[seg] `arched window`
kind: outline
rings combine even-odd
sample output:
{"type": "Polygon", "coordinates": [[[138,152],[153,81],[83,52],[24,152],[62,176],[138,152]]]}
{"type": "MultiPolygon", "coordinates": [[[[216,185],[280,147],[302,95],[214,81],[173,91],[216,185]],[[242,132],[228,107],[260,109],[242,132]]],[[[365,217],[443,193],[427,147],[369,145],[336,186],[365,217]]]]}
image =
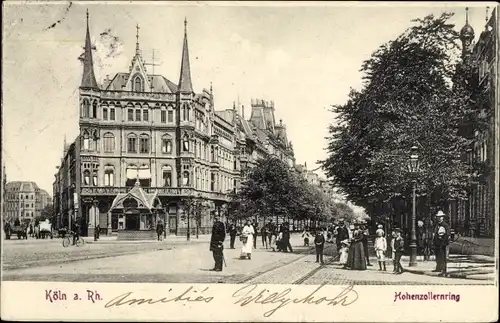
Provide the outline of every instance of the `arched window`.
{"type": "Polygon", "coordinates": [[[82,147],[83,145],[83,150],[89,150],[89,134],[87,130],[84,130],[83,135],[83,142],[82,147]]]}
{"type": "Polygon", "coordinates": [[[183,174],[183,186],[188,186],[190,185],[190,181],[189,179],[190,175],[189,171],[184,171],[183,174]]]}
{"type": "Polygon", "coordinates": [[[140,153],[149,153],[149,136],[146,134],[141,134],[140,139],[140,153]]]}
{"type": "Polygon", "coordinates": [[[88,100],[86,99],[84,99],[82,105],[82,116],[86,118],[88,118],[90,114],[90,104],[88,100]]]}
{"type": "Polygon", "coordinates": [[[90,172],[89,170],[85,170],[83,173],[83,181],[84,185],[89,186],[90,184],[90,172]]]}
{"type": "Polygon", "coordinates": [[[171,187],[172,185],[172,167],[168,165],[166,165],[162,167],[162,172],[163,186],[166,187],[171,187]]]}
{"type": "Polygon", "coordinates": [[[102,109],[102,119],[104,120],[108,120],[109,116],[108,115],[108,108],[107,106],[103,106],[102,109]]]}
{"type": "Polygon", "coordinates": [[[138,75],[137,74],[134,78],[134,91],[137,92],[144,92],[143,85],[143,83],[142,78],[138,75]]]}
{"type": "Polygon", "coordinates": [[[162,106],[160,110],[161,116],[161,123],[167,123],[167,111],[165,107],[166,106],[162,106]]]}
{"type": "Polygon", "coordinates": [[[173,123],[174,121],[174,110],[172,106],[169,106],[167,110],[167,122],[169,123],[173,123]]]}
{"type": "Polygon", "coordinates": [[[97,100],[95,100],[93,101],[92,114],[92,118],[97,118],[97,109],[98,107],[97,100]]]}
{"type": "Polygon", "coordinates": [[[183,151],[185,152],[189,152],[190,145],[189,144],[189,137],[186,133],[183,138],[183,151]]]}
{"type": "Polygon", "coordinates": [[[116,118],[115,113],[115,109],[114,105],[110,105],[109,108],[109,120],[111,121],[115,121],[116,118]]]}
{"type": "Polygon", "coordinates": [[[93,182],[93,186],[98,186],[98,170],[93,170],[93,176],[92,180],[93,182]]]}
{"type": "Polygon", "coordinates": [[[172,140],[170,135],[166,134],[162,137],[162,153],[172,154],[172,140]]]}
{"type": "Polygon", "coordinates": [[[104,152],[113,152],[115,149],[115,138],[113,134],[111,133],[105,133],[103,137],[104,137],[103,143],[104,147],[104,152]]]}
{"type": "Polygon", "coordinates": [[[143,108],[143,112],[142,121],[148,122],[149,120],[149,110],[148,106],[145,106],[144,110],[143,108]]]}
{"type": "Polygon", "coordinates": [[[135,109],[135,121],[141,121],[141,110],[142,110],[140,105],[138,104],[136,104],[135,109]]]}
{"type": "Polygon", "coordinates": [[[132,133],[128,135],[127,140],[127,152],[130,153],[137,153],[137,136],[134,134],[132,133]]]}
{"type": "Polygon", "coordinates": [[[104,180],[104,185],[107,186],[114,186],[114,167],[110,165],[106,165],[105,167],[104,180]]]}

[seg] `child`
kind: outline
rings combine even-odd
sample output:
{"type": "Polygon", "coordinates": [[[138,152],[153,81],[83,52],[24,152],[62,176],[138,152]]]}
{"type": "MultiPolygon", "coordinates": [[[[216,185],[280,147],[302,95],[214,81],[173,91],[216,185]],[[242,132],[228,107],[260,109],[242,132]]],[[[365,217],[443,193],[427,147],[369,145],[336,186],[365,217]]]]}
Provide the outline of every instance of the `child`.
{"type": "Polygon", "coordinates": [[[375,231],[376,236],[379,236],[379,232],[381,232],[383,237],[385,234],[384,230],[383,229],[383,225],[379,224],[377,227],[376,233],[375,231]]]}
{"type": "Polygon", "coordinates": [[[324,264],[323,259],[323,251],[325,242],[325,238],[323,233],[322,233],[320,229],[317,229],[315,238],[314,243],[315,241],[316,255],[316,263],[321,262],[319,263],[324,264]]]}
{"type": "Polygon", "coordinates": [[[349,243],[347,239],[346,239],[342,241],[341,242],[340,256],[339,261],[340,265],[343,265],[344,270],[346,267],[347,269],[348,251],[349,247],[349,243]]]}
{"type": "Polygon", "coordinates": [[[386,271],[385,256],[385,254],[384,254],[387,249],[387,242],[384,235],[384,231],[380,228],[376,230],[376,234],[377,236],[375,240],[375,249],[378,262],[379,266],[379,271],[382,271],[382,263],[383,265],[383,270],[386,271]]]}
{"type": "Polygon", "coordinates": [[[404,249],[404,240],[402,236],[402,232],[401,229],[396,229],[396,236],[394,244],[395,252],[395,274],[399,274],[403,273],[403,268],[400,262],[404,249]]]}
{"type": "Polygon", "coordinates": [[[396,235],[397,237],[396,231],[392,231],[391,237],[392,235],[391,244],[392,257],[393,267],[393,273],[395,273],[397,268],[396,269],[395,260],[395,243],[396,235]]]}
{"type": "Polygon", "coordinates": [[[310,237],[308,230],[306,229],[304,229],[304,231],[302,235],[302,236],[304,239],[304,246],[309,246],[309,235],[310,237]]]}

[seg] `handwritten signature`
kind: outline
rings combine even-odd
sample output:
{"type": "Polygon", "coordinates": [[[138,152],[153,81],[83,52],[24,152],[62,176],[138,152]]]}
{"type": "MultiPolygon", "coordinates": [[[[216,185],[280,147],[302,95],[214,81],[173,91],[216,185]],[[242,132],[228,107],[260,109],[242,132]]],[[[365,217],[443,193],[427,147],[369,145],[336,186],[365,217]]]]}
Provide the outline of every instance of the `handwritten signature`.
{"type": "MultiPolygon", "coordinates": [[[[155,298],[157,299],[149,298],[135,298],[131,297],[134,292],[128,292],[120,295],[111,300],[103,306],[106,308],[123,306],[124,305],[144,305],[142,304],[150,305],[159,303],[182,302],[200,302],[209,303],[213,300],[213,296],[204,296],[199,294],[207,291],[210,287],[207,287],[199,292],[191,286],[179,295],[171,298],[167,297],[155,298]]],[[[171,287],[168,292],[172,291],[171,287]]]]}
{"type": "Polygon", "coordinates": [[[271,293],[268,289],[264,288],[257,292],[258,285],[253,284],[251,285],[247,285],[237,290],[232,296],[234,298],[238,298],[234,304],[238,304],[242,307],[252,303],[265,305],[266,304],[278,304],[277,306],[263,314],[264,317],[270,317],[278,310],[287,306],[290,304],[301,304],[318,305],[324,303],[331,306],[339,305],[343,306],[347,306],[355,302],[358,298],[358,293],[353,289],[353,285],[351,285],[342,290],[339,294],[333,297],[317,297],[315,294],[323,288],[325,284],[321,285],[308,295],[302,298],[295,298],[285,297],[291,292],[291,288],[284,289],[280,292],[275,292],[271,293]]]}
{"type": "MultiPolygon", "coordinates": [[[[266,288],[259,289],[257,284],[251,284],[242,287],[232,294],[232,297],[237,299],[233,304],[243,307],[252,303],[264,305],[271,304],[278,304],[263,314],[264,317],[270,317],[280,309],[292,304],[301,304],[316,305],[325,304],[331,306],[341,305],[342,306],[347,306],[355,302],[358,298],[358,293],[353,289],[353,285],[348,286],[335,296],[318,296],[319,292],[326,284],[321,285],[306,296],[293,298],[288,296],[293,289],[287,288],[279,292],[272,292],[266,288]]],[[[197,290],[191,286],[175,297],[147,298],[136,298],[132,292],[127,292],[118,296],[107,302],[104,306],[105,308],[137,305],[152,305],[160,303],[183,302],[209,303],[215,298],[212,296],[201,295],[208,291],[210,287],[207,287],[202,290],[197,290]]],[[[172,292],[172,287],[167,292],[172,292]]]]}

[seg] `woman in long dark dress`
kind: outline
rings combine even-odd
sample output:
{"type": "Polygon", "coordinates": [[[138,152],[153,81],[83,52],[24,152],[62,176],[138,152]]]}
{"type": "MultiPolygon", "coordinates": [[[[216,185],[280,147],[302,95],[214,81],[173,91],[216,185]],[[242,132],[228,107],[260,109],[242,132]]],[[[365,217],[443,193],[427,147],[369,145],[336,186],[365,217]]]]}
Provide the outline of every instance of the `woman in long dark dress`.
{"type": "Polygon", "coordinates": [[[362,240],[363,238],[363,231],[360,230],[358,226],[356,226],[353,235],[351,244],[349,249],[348,260],[347,266],[353,270],[366,270],[367,267],[362,240]]]}

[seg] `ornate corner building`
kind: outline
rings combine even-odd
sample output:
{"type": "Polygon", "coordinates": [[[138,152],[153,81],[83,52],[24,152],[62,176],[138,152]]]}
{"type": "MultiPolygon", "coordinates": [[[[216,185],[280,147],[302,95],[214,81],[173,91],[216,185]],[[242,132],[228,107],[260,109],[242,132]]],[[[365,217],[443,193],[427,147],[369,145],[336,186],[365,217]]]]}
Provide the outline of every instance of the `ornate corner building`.
{"type": "Polygon", "coordinates": [[[451,223],[452,227],[465,235],[473,237],[495,237],[495,200],[498,196],[498,178],[495,186],[495,176],[498,176],[498,154],[498,129],[495,129],[495,123],[498,123],[500,106],[498,78],[500,47],[498,30],[499,26],[497,8],[495,8],[490,16],[487,9],[485,28],[480,35],[478,41],[474,43],[475,33],[468,21],[468,9],[466,9],[466,22],[460,33],[460,38],[462,42],[462,57],[467,66],[472,67],[468,70],[469,82],[475,89],[473,93],[474,108],[478,115],[478,119],[483,120],[483,125],[473,124],[467,125],[467,136],[472,139],[472,144],[466,153],[467,162],[474,168],[474,175],[469,184],[468,197],[450,204],[451,223]]]}
{"type": "Polygon", "coordinates": [[[79,134],[72,144],[64,144],[64,153],[53,184],[55,212],[58,216],[57,227],[70,226],[73,221],[78,221],[84,235],[92,235],[98,224],[102,234],[124,231],[151,231],[158,221],[164,221],[167,233],[182,235],[196,227],[206,233],[211,227],[211,218],[214,212],[224,215],[224,209],[230,199],[230,193],[237,190],[246,173],[259,159],[271,153],[291,165],[295,163],[292,144],[287,139],[285,125],[274,121],[274,103],[261,100],[252,100],[250,121],[245,119],[243,105],[220,111],[215,110],[212,86],[198,94],[193,91],[188,46],[187,21],[185,21],[180,76],[177,84],[160,75],[149,74],[141,54],[138,28],[135,54],[127,72],[119,73],[99,85],[94,74],[88,15],[83,62],[83,75],[79,93],[79,134]],[[139,213],[133,216],[127,213],[134,205],[126,207],[127,197],[134,201],[136,208],[153,209],[153,200],[157,217],[139,213]],[[188,201],[193,199],[199,202],[197,224],[190,217],[186,217],[188,201]]]}

